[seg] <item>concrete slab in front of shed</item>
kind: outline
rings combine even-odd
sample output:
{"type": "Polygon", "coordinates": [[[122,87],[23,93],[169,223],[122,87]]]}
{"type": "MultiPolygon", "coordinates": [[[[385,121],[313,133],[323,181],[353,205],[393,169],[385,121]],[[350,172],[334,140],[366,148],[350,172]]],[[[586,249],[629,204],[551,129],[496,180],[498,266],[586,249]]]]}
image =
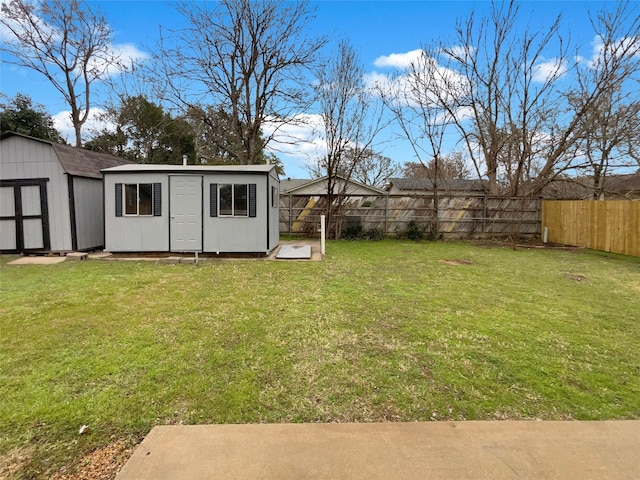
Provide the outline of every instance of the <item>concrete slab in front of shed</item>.
{"type": "Polygon", "coordinates": [[[277,259],[311,259],[311,245],[282,245],[279,252],[276,256],[277,259]]]}
{"type": "Polygon", "coordinates": [[[41,265],[55,264],[63,262],[67,259],[63,256],[25,256],[27,257],[22,257],[8,263],[8,264],[13,265],[41,265]]]}

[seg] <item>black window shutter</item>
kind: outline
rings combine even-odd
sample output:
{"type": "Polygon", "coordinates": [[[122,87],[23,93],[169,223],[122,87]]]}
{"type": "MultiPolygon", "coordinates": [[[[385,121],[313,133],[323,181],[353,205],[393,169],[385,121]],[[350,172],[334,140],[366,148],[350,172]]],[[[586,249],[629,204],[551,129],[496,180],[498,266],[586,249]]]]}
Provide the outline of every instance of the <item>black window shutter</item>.
{"type": "Polygon", "coordinates": [[[249,217],[256,217],[257,215],[256,196],[256,184],[249,184],[249,217]]]}
{"type": "Polygon", "coordinates": [[[115,213],[116,217],[121,217],[123,213],[123,187],[122,183],[115,183],[115,213]]]}
{"type": "Polygon", "coordinates": [[[210,217],[217,217],[217,195],[218,185],[214,183],[215,184],[210,184],[210,217]]]}
{"type": "Polygon", "coordinates": [[[161,183],[153,183],[153,216],[161,216],[161,183]]]}

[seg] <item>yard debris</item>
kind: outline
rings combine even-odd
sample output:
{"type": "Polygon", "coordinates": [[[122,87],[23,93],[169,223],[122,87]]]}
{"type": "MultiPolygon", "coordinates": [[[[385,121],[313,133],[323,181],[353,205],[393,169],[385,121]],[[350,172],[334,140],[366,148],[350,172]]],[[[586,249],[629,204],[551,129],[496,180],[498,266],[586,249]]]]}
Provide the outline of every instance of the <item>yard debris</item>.
{"type": "Polygon", "coordinates": [[[577,281],[578,282],[582,282],[587,280],[587,277],[582,275],[572,274],[567,274],[566,277],[571,280],[577,281]]]}
{"type": "Polygon", "coordinates": [[[451,265],[472,265],[475,263],[469,260],[453,259],[441,259],[443,260],[439,260],[439,262],[444,264],[451,265]]]}

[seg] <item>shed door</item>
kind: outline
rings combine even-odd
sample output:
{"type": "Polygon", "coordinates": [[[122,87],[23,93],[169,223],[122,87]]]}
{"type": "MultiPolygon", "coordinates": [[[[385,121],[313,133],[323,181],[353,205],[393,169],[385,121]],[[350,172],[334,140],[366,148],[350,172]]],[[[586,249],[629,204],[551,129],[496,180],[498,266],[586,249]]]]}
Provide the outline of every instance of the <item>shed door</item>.
{"type": "Polygon", "coordinates": [[[35,179],[33,180],[5,180],[0,182],[0,251],[15,252],[20,253],[27,250],[50,250],[50,245],[46,188],[46,179],[35,179]]]}
{"type": "Polygon", "coordinates": [[[202,177],[193,175],[177,175],[170,177],[170,250],[174,252],[191,252],[202,251],[202,177]]]}

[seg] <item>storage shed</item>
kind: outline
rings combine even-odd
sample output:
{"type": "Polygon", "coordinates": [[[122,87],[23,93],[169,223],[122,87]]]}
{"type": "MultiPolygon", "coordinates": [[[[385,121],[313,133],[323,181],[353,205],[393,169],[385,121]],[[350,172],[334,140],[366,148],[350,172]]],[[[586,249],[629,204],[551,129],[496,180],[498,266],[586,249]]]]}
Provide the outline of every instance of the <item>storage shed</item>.
{"type": "Polygon", "coordinates": [[[138,164],[103,169],[105,190],[105,250],[112,252],[176,252],[229,253],[270,253],[279,243],[279,179],[274,165],[198,166],[186,166],[138,164]]]}
{"type": "Polygon", "coordinates": [[[25,252],[62,252],[100,249],[104,246],[103,201],[103,187],[101,169],[120,165],[128,161],[118,158],[15,133],[7,132],[0,137],[0,250],[4,252],[20,253],[25,252]]]}

